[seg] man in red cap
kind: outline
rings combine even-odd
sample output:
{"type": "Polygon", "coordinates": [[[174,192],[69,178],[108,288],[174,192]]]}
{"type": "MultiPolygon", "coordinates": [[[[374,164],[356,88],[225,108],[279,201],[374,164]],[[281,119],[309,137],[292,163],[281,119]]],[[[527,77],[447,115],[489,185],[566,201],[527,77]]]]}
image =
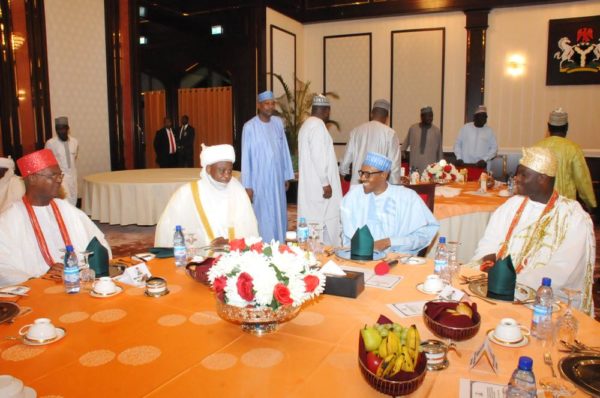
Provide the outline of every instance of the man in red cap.
{"type": "Polygon", "coordinates": [[[62,250],[67,245],[72,245],[77,253],[83,251],[94,236],[111,252],[103,234],[83,212],[64,200],[57,199],[63,178],[63,174],[53,153],[47,148],[24,156],[16,161],[24,181],[26,190],[22,200],[16,202],[0,215],[0,287],[20,283],[32,277],[39,277],[47,274],[54,278],[60,278],[62,271],[62,250]]]}

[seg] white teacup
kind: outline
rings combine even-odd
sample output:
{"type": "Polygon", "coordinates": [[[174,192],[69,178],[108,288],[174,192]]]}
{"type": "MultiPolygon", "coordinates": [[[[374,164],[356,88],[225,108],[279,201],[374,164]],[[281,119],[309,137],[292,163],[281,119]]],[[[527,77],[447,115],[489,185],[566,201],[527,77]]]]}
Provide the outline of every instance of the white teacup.
{"type": "Polygon", "coordinates": [[[56,327],[52,323],[50,319],[46,318],[37,318],[33,324],[25,325],[19,330],[19,334],[31,340],[40,341],[48,340],[52,339],[56,337],[56,327]]]}
{"type": "Polygon", "coordinates": [[[521,341],[525,335],[530,334],[529,329],[521,325],[515,320],[511,318],[503,318],[496,327],[494,331],[494,337],[498,340],[508,343],[517,343],[521,341]]]}
{"type": "Polygon", "coordinates": [[[34,398],[37,396],[36,392],[32,388],[24,386],[23,382],[19,379],[13,376],[9,375],[0,375],[0,397],[7,398],[34,398]]]}
{"type": "Polygon", "coordinates": [[[441,279],[439,275],[438,275],[432,274],[434,275],[428,275],[425,280],[423,284],[423,290],[427,291],[428,292],[434,292],[434,293],[439,291],[443,288],[444,284],[443,280],[441,279]]]}
{"type": "Polygon", "coordinates": [[[109,277],[100,277],[99,279],[94,282],[93,288],[94,292],[105,295],[114,293],[116,290],[116,285],[113,280],[109,277]]]}

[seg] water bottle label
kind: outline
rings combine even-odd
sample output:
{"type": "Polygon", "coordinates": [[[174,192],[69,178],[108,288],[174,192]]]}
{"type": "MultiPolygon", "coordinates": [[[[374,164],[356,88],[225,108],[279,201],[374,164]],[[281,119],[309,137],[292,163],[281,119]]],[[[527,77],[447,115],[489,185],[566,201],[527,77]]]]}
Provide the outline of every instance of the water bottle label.
{"type": "Polygon", "coordinates": [[[64,270],[64,278],[65,282],[78,282],[79,278],[79,269],[76,267],[65,267],[64,270]]]}
{"type": "Polygon", "coordinates": [[[309,234],[309,229],[306,227],[301,227],[297,229],[297,238],[298,242],[305,242],[308,240],[309,234]]]}
{"type": "Polygon", "coordinates": [[[551,316],[551,310],[550,310],[545,306],[539,305],[535,305],[533,311],[533,317],[532,322],[535,326],[541,323],[551,316]]]}
{"type": "Polygon", "coordinates": [[[441,260],[434,260],[434,272],[437,273],[441,272],[441,270],[447,266],[447,261],[441,260]]]}
{"type": "Polygon", "coordinates": [[[186,247],[184,246],[175,246],[174,249],[174,257],[176,258],[185,257],[186,255],[186,247]]]}

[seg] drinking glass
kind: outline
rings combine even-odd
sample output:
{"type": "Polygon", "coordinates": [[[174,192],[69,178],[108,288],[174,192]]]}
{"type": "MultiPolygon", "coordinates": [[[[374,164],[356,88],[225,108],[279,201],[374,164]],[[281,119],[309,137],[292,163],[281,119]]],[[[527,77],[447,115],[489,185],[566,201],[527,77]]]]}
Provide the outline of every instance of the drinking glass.
{"type": "Polygon", "coordinates": [[[89,251],[83,251],[79,253],[83,256],[83,262],[80,266],[80,283],[83,290],[91,291],[93,289],[93,285],[95,280],[95,271],[89,267],[89,256],[95,252],[89,251]]]}
{"type": "Polygon", "coordinates": [[[566,288],[562,288],[561,290],[567,297],[568,304],[565,312],[562,316],[558,318],[556,326],[558,341],[563,340],[569,344],[574,344],[577,337],[578,327],[578,320],[574,316],[572,310],[572,301],[582,292],[578,290],[566,288]]]}
{"type": "Polygon", "coordinates": [[[564,380],[554,377],[544,377],[539,380],[539,384],[544,392],[550,392],[553,398],[566,397],[573,396],[576,392],[575,388],[569,383],[564,380]]]}
{"type": "Polygon", "coordinates": [[[322,241],[321,243],[322,237],[322,228],[319,223],[309,223],[309,250],[313,252],[315,255],[323,252],[322,241]]]}
{"type": "Polygon", "coordinates": [[[460,276],[460,268],[461,266],[458,260],[457,255],[458,246],[461,244],[457,241],[451,241],[447,243],[448,257],[448,270],[450,274],[450,282],[456,277],[460,276]]]}

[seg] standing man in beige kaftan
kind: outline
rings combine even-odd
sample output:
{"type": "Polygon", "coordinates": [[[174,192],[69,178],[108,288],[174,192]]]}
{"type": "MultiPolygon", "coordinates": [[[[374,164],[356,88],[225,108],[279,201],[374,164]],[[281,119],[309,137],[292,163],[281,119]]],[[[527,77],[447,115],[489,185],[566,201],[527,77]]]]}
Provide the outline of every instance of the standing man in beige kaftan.
{"type": "Polygon", "coordinates": [[[308,223],[319,223],[323,228],[323,240],[325,244],[339,246],[341,241],[340,214],[340,205],[342,197],[342,193],[337,161],[333,145],[333,141],[324,122],[329,121],[330,105],[326,97],[322,95],[316,95],[313,99],[311,116],[304,122],[299,132],[298,140],[299,144],[299,175],[298,198],[298,217],[305,217],[308,223]]]}

